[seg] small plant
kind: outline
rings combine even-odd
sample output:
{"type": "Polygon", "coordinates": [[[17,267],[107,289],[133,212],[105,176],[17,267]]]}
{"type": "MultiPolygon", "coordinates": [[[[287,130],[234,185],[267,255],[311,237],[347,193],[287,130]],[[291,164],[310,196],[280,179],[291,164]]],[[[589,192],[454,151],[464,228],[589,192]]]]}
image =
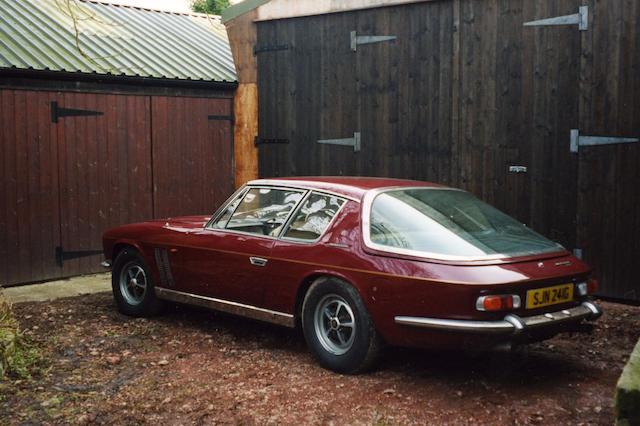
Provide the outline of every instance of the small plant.
{"type": "Polygon", "coordinates": [[[32,369],[41,361],[40,351],[29,341],[29,339],[20,332],[18,323],[13,312],[12,306],[6,299],[0,289],[0,379],[10,376],[15,376],[19,378],[30,378],[32,369]]]}

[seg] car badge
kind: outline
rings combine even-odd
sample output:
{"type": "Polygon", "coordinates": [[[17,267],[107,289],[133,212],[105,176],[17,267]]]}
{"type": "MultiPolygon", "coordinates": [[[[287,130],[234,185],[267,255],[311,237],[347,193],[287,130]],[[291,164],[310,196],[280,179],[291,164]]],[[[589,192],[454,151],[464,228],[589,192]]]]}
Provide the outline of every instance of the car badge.
{"type": "Polygon", "coordinates": [[[544,263],[542,262],[540,262],[537,264],[538,268],[544,268],[544,263]]]}

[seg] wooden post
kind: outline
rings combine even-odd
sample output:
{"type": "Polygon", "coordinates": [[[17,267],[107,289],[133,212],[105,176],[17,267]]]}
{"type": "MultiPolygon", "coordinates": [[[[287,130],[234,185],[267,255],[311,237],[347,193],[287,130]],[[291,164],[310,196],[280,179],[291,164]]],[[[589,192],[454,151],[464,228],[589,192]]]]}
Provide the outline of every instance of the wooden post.
{"type": "Polygon", "coordinates": [[[254,142],[258,132],[258,92],[256,83],[240,83],[237,89],[234,101],[235,122],[234,135],[235,182],[236,187],[239,187],[248,181],[258,177],[258,157],[256,148],[254,142]]]}
{"type": "Polygon", "coordinates": [[[235,128],[234,135],[235,185],[239,187],[248,181],[258,177],[258,154],[255,145],[255,138],[258,133],[258,100],[257,77],[257,61],[253,51],[257,37],[257,28],[254,22],[257,11],[253,10],[229,21],[225,22],[239,82],[234,101],[235,128]]]}

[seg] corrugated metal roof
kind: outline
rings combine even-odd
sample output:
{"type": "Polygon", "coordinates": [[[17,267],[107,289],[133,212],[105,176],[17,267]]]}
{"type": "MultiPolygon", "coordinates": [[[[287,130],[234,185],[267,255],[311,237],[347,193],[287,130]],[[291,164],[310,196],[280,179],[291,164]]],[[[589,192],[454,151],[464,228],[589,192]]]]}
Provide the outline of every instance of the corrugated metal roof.
{"type": "Polygon", "coordinates": [[[235,69],[225,27],[218,17],[203,15],[160,11],[117,5],[90,0],[0,0],[0,68],[28,69],[148,77],[187,80],[221,81],[236,82],[235,69]]]}

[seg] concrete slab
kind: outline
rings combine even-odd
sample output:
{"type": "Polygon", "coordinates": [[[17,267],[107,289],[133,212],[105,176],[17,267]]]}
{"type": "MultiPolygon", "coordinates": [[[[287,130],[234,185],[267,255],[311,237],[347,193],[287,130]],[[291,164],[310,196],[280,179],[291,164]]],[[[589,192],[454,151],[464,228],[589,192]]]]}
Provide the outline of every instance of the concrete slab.
{"type": "Polygon", "coordinates": [[[89,275],[37,284],[15,287],[4,289],[4,294],[9,301],[14,304],[28,302],[38,302],[47,301],[87,294],[91,294],[111,291],[111,273],[100,273],[102,274],[89,275]]]}

